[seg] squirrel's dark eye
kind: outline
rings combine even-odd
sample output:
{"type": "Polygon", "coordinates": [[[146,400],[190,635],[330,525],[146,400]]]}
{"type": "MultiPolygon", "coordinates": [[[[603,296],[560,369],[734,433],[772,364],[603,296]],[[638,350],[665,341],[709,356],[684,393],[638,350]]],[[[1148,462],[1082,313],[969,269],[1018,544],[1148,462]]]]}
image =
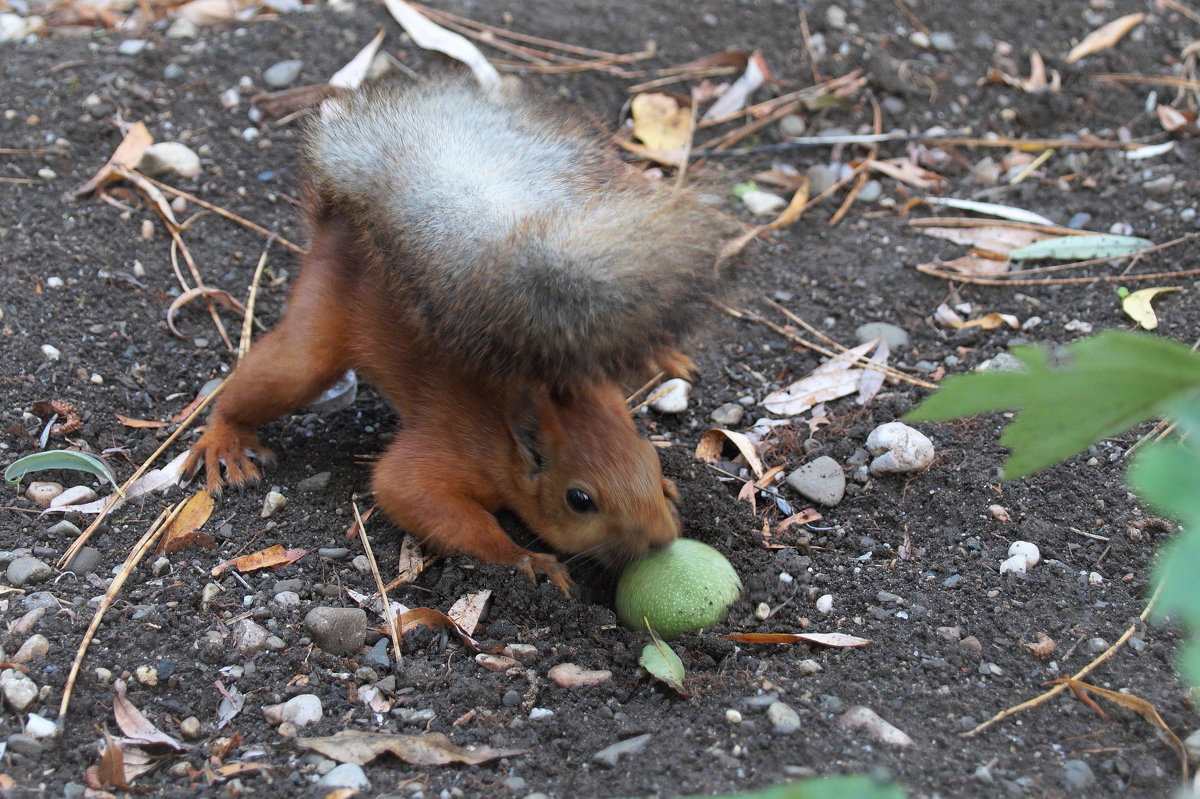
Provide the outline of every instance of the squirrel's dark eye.
{"type": "Polygon", "coordinates": [[[577,488],[572,488],[567,490],[566,495],[566,500],[571,509],[579,513],[585,513],[594,512],[598,510],[597,506],[589,494],[584,490],[577,488]]]}

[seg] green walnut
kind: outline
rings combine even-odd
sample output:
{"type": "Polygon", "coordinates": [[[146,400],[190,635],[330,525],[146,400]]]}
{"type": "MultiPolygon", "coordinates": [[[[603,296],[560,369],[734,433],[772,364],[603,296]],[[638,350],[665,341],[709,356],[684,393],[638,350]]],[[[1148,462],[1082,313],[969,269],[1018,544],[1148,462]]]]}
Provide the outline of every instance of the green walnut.
{"type": "Polygon", "coordinates": [[[728,607],[738,596],[742,586],[739,577],[727,559],[712,546],[689,539],[677,539],[662,550],[629,564],[620,577],[616,591],[616,610],[621,621],[631,629],[644,629],[643,617],[664,640],[671,640],[683,632],[696,630],[719,623],[724,617],[728,607]]]}

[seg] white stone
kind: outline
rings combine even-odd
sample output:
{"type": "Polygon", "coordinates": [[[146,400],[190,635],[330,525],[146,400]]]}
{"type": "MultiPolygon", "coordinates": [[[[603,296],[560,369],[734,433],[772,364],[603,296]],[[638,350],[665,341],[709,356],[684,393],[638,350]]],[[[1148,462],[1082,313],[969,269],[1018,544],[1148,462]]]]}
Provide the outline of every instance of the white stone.
{"type": "Polygon", "coordinates": [[[341,763],[333,768],[316,783],[323,788],[343,788],[355,791],[367,791],[371,786],[370,782],[361,766],[351,763],[341,763]]]}
{"type": "Polygon", "coordinates": [[[287,498],[279,492],[273,491],[269,491],[264,498],[262,509],[260,514],[261,518],[268,518],[282,508],[287,504],[287,498]]]}
{"type": "Polygon", "coordinates": [[[682,413],[687,409],[692,385],[687,381],[680,378],[673,378],[665,382],[652,392],[652,396],[658,395],[656,399],[650,403],[651,407],[661,413],[682,413]]]}
{"type": "Polygon", "coordinates": [[[178,142],[159,142],[149,146],[138,163],[137,169],[152,175],[172,173],[185,178],[191,178],[199,174],[201,167],[199,156],[187,146],[178,142]]]}
{"type": "Polygon", "coordinates": [[[45,738],[54,735],[57,730],[57,726],[55,722],[40,715],[35,713],[30,713],[27,718],[24,733],[34,738],[45,738]]]}
{"type": "Polygon", "coordinates": [[[1037,565],[1040,560],[1040,552],[1038,547],[1031,542],[1019,540],[1012,542],[1008,550],[1009,557],[1020,555],[1025,559],[1027,568],[1031,568],[1037,565]]]}
{"type": "Polygon", "coordinates": [[[1026,557],[1022,554],[1015,554],[1003,561],[1000,567],[1000,574],[1025,574],[1027,570],[1028,566],[1026,557]]]}
{"type": "Polygon", "coordinates": [[[903,473],[921,471],[931,464],[935,455],[934,447],[929,438],[919,431],[900,422],[891,422],[879,426],[869,434],[866,444],[868,450],[875,458],[870,465],[870,473],[877,475],[891,473],[903,473]]]}
{"type": "Polygon", "coordinates": [[[264,717],[269,723],[276,724],[286,722],[298,728],[322,719],[323,710],[320,698],[314,694],[300,694],[281,704],[263,706],[262,710],[264,717]]]}
{"type": "Polygon", "coordinates": [[[50,361],[58,361],[61,357],[61,351],[55,346],[48,344],[43,344],[40,349],[44,356],[50,361]]]}
{"type": "Polygon", "coordinates": [[[3,695],[5,702],[16,712],[23,713],[29,709],[36,701],[38,697],[38,686],[30,679],[19,671],[12,669],[5,669],[0,675],[0,691],[3,695]]]}
{"type": "Polygon", "coordinates": [[[84,485],[78,485],[65,490],[51,501],[50,507],[55,508],[92,502],[98,498],[97,493],[89,487],[84,485]]]}
{"type": "Polygon", "coordinates": [[[829,614],[833,608],[833,598],[831,594],[825,594],[818,598],[815,604],[817,611],[823,614],[829,614]]]}
{"type": "Polygon", "coordinates": [[[787,200],[775,194],[757,189],[751,189],[742,194],[741,199],[743,203],[751,213],[757,216],[765,216],[773,214],[787,205],[787,200]]]}

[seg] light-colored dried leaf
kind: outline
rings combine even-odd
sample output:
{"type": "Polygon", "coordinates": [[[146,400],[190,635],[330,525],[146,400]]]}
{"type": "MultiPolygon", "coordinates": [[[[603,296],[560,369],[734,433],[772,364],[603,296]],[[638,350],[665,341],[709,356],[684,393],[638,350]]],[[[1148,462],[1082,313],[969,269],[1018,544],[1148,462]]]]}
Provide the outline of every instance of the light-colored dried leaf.
{"type": "Polygon", "coordinates": [[[1138,323],[1140,327],[1146,330],[1154,330],[1158,325],[1158,318],[1151,304],[1152,299],[1162,293],[1180,291],[1180,287],[1157,287],[1138,290],[1130,293],[1122,298],[1121,305],[1124,312],[1138,323]]]}
{"type": "Polygon", "coordinates": [[[732,443],[744,459],[756,477],[760,477],[764,474],[765,468],[751,439],[744,434],[719,428],[712,428],[705,432],[701,437],[695,452],[696,457],[708,463],[715,463],[719,462],[726,443],[732,443]]]}
{"type": "Polygon", "coordinates": [[[634,97],[631,104],[630,113],[633,123],[633,135],[650,149],[666,154],[681,152],[687,146],[691,133],[691,109],[673,95],[661,92],[641,93],[634,97]]]}
{"type": "Polygon", "coordinates": [[[749,58],[745,71],[709,108],[702,117],[703,122],[725,118],[735,113],[746,105],[750,97],[770,76],[770,71],[760,51],[754,51],[749,58]]]}
{"type": "Polygon", "coordinates": [[[153,138],[145,124],[139,121],[133,124],[106,164],[88,181],[75,191],[76,197],[92,193],[116,177],[115,173],[117,165],[131,168],[139,162],[146,149],[153,143],[153,138]]]}
{"type": "Polygon", "coordinates": [[[186,748],[183,744],[171,736],[162,732],[149,721],[127,698],[125,681],[118,679],[113,682],[114,694],[113,706],[116,723],[126,737],[138,745],[157,745],[166,746],[176,750],[182,750],[186,748]]]}
{"type": "Polygon", "coordinates": [[[307,550],[298,548],[292,549],[285,549],[280,543],[263,550],[222,562],[213,568],[210,573],[212,577],[218,577],[231,566],[237,571],[243,573],[264,568],[270,568],[293,563],[307,554],[307,550]]]}
{"type": "Polygon", "coordinates": [[[924,168],[906,158],[895,158],[884,160],[872,160],[868,162],[869,168],[888,176],[907,185],[923,189],[937,189],[947,183],[947,178],[924,168]]]}
{"type": "Polygon", "coordinates": [[[1071,64],[1089,55],[1114,46],[1135,27],[1143,22],[1146,15],[1140,12],[1123,16],[1106,24],[1092,32],[1070,50],[1065,59],[1066,63],[1071,64]]]}
{"type": "Polygon", "coordinates": [[[859,647],[871,644],[872,640],[841,633],[808,633],[800,634],[778,633],[743,633],[741,634],[726,634],[721,636],[742,643],[765,644],[782,644],[803,643],[816,644],[833,648],[840,648],[859,647]]]}
{"type": "Polygon", "coordinates": [[[472,636],[478,625],[479,619],[482,615],[492,595],[492,590],[486,589],[481,591],[463,596],[452,605],[447,614],[457,625],[460,629],[472,636]]]}
{"type": "Polygon", "coordinates": [[[465,64],[471,69],[479,85],[490,95],[499,92],[501,82],[499,74],[474,44],[459,34],[448,30],[431,21],[408,3],[401,0],[384,0],[387,9],[420,48],[440,52],[465,64]]]}
{"type": "Polygon", "coordinates": [[[386,33],[386,29],[381,28],[377,35],[346,64],[333,75],[328,82],[330,86],[342,88],[355,89],[359,87],[367,77],[372,63],[381,45],[386,33]]]}
{"type": "Polygon", "coordinates": [[[320,738],[298,738],[295,743],[339,762],[365,765],[383,753],[390,753],[411,765],[434,766],[456,763],[474,765],[501,758],[525,755],[527,750],[505,750],[482,746],[466,748],[455,745],[442,733],[414,735],[344,731],[333,736],[320,738]]]}

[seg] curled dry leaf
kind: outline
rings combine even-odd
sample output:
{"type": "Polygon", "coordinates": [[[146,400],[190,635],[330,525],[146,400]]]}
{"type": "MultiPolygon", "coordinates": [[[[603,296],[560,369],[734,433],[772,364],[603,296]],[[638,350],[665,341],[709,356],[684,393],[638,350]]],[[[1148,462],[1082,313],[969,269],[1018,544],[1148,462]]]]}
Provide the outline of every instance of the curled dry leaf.
{"type": "Polygon", "coordinates": [[[114,696],[113,706],[116,723],[126,737],[135,744],[145,746],[164,746],[177,750],[182,750],[186,748],[181,742],[161,731],[150,722],[127,698],[125,681],[118,679],[113,682],[114,696]]]}
{"type": "Polygon", "coordinates": [[[92,193],[118,177],[117,167],[122,166],[131,168],[139,162],[145,151],[153,142],[153,138],[145,124],[139,121],[133,124],[106,164],[93,177],[75,191],[76,197],[92,193]]]}
{"type": "Polygon", "coordinates": [[[1164,293],[1180,291],[1180,287],[1158,287],[1138,290],[1131,293],[1123,294],[1121,302],[1122,310],[1129,316],[1137,322],[1140,327],[1146,330],[1154,330],[1158,325],[1158,318],[1151,304],[1152,299],[1158,295],[1164,293]]]}
{"type": "Polygon", "coordinates": [[[174,517],[160,536],[157,552],[174,552],[191,545],[199,545],[209,549],[216,544],[211,536],[201,533],[200,529],[209,519],[215,504],[211,495],[202,490],[194,494],[188,499],[179,513],[174,517]]]}
{"type": "MultiPolygon", "coordinates": [[[[477,640],[448,615],[430,608],[414,608],[400,613],[396,620],[398,632],[401,636],[408,631],[420,626],[427,626],[433,628],[446,627],[457,634],[463,644],[473,651],[478,652],[481,648],[477,640]]],[[[377,630],[385,635],[390,633],[387,627],[382,627],[377,630]]]]}
{"type": "Polygon", "coordinates": [[[1089,55],[1114,46],[1135,27],[1143,22],[1146,15],[1142,13],[1134,13],[1123,16],[1104,25],[1089,34],[1068,53],[1065,59],[1066,63],[1071,64],[1089,55]]]}
{"type": "Polygon", "coordinates": [[[1200,132],[1200,128],[1196,127],[1197,113],[1190,111],[1183,111],[1164,104],[1159,104],[1156,108],[1156,115],[1162,128],[1168,133],[1187,135],[1195,135],[1200,132]]]}
{"type": "Polygon", "coordinates": [[[264,568],[270,568],[293,563],[307,554],[307,550],[298,548],[292,549],[285,549],[282,545],[276,544],[266,549],[250,554],[228,560],[219,564],[212,569],[210,573],[213,578],[218,577],[231,566],[237,571],[243,573],[264,568]]]}
{"type": "Polygon", "coordinates": [[[1061,77],[1057,70],[1051,70],[1048,79],[1044,61],[1039,52],[1035,50],[1030,54],[1030,76],[1026,78],[1011,76],[998,69],[992,69],[986,77],[981,79],[976,84],[980,86],[997,83],[1017,88],[1027,93],[1040,93],[1045,91],[1058,92],[1061,88],[1061,77]]]}
{"type": "Polygon", "coordinates": [[[920,272],[926,269],[936,269],[953,272],[966,276],[975,277],[992,277],[1008,273],[1011,267],[1011,262],[1006,259],[979,255],[969,255],[942,262],[932,262],[921,264],[916,267],[920,272]]]}
{"type": "Polygon", "coordinates": [[[331,87],[355,89],[359,87],[365,79],[386,34],[386,28],[381,28],[375,37],[364,47],[345,65],[332,76],[328,82],[331,87]]]}
{"type": "Polygon", "coordinates": [[[295,743],[339,762],[365,765],[383,753],[389,753],[406,762],[414,765],[435,766],[456,763],[474,765],[501,758],[525,755],[528,750],[506,750],[483,746],[468,748],[457,746],[441,733],[414,735],[344,731],[333,736],[320,738],[298,738],[295,743]]]}
{"type": "Polygon", "coordinates": [[[756,477],[761,477],[765,473],[765,468],[753,443],[745,434],[718,428],[714,428],[705,432],[698,443],[695,453],[696,457],[710,464],[714,464],[720,461],[722,453],[727,443],[732,443],[745,460],[756,477]]]}
{"type": "Polygon", "coordinates": [[[830,359],[799,380],[780,390],[773,392],[763,399],[761,404],[772,413],[782,416],[795,416],[805,412],[818,403],[835,399],[858,392],[864,369],[855,365],[857,358],[863,356],[878,343],[875,339],[848,351],[845,356],[830,359]]]}
{"type": "Polygon", "coordinates": [[[814,644],[834,648],[840,648],[859,647],[871,644],[872,640],[850,635],[837,633],[813,633],[799,634],[777,633],[745,633],[741,634],[726,634],[722,636],[740,643],[761,644],[782,644],[805,643],[814,644]]]}
{"type": "Polygon", "coordinates": [[[630,112],[633,123],[633,135],[650,149],[666,156],[675,155],[674,160],[678,161],[691,136],[691,108],[686,99],[665,92],[642,93],[634,97],[631,104],[630,112]]]}
{"type": "Polygon", "coordinates": [[[1042,658],[1048,657],[1057,649],[1057,642],[1044,632],[1040,631],[1036,633],[1036,640],[1031,643],[1023,643],[1022,646],[1035,657],[1042,658]]]}
{"type": "Polygon", "coordinates": [[[947,178],[937,173],[924,168],[906,158],[896,158],[884,160],[872,160],[868,162],[869,168],[907,185],[922,189],[938,189],[947,183],[947,178]]]}

